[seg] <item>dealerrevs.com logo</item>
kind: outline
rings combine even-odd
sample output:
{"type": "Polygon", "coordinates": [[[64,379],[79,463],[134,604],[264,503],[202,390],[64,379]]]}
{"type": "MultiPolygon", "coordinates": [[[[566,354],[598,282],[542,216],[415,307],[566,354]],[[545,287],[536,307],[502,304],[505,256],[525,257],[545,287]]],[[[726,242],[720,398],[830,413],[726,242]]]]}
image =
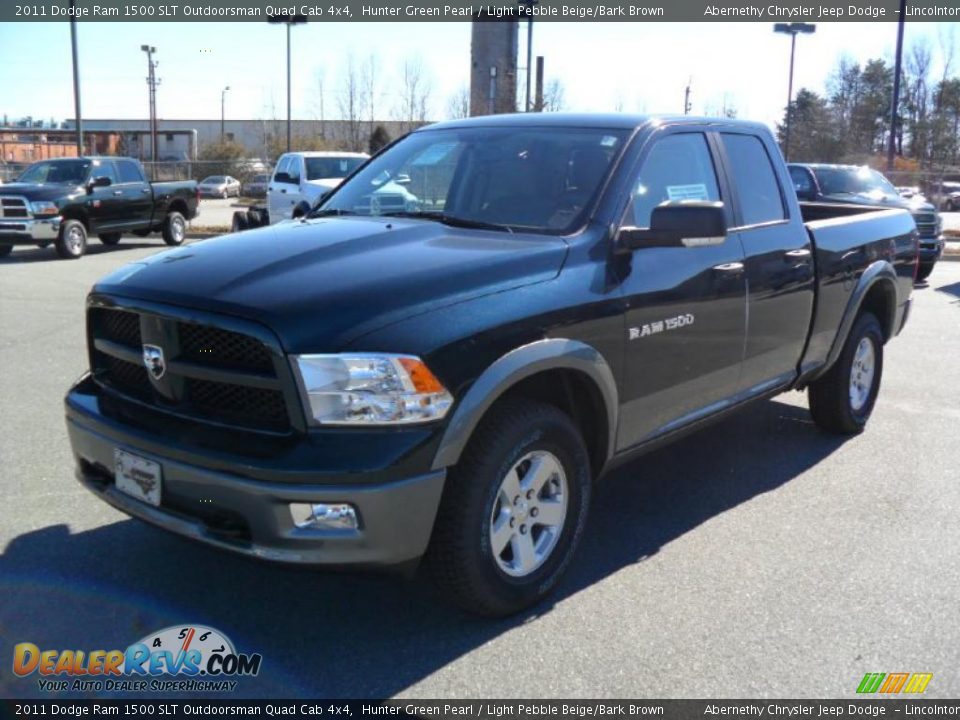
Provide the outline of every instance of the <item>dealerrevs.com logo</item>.
{"type": "Polygon", "coordinates": [[[255,676],[260,672],[263,657],[257,653],[238,653],[229,637],[215,629],[198,625],[169,627],[150,634],[122,650],[43,650],[28,641],[14,646],[13,671],[18,678],[38,674],[39,689],[46,692],[75,691],[233,691],[237,684],[236,677],[255,676]]]}

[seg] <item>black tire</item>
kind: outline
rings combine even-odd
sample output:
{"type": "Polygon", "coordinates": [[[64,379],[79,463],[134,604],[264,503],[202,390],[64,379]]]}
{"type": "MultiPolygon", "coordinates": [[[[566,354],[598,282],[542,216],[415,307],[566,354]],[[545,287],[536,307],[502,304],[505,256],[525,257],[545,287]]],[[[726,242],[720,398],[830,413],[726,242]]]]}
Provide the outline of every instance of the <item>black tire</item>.
{"type": "Polygon", "coordinates": [[[171,211],[166,216],[163,223],[162,232],[163,239],[166,244],[172,246],[178,246],[182,244],[185,238],[186,232],[186,221],[182,214],[176,211],[171,211]]]}
{"type": "Polygon", "coordinates": [[[153,231],[149,229],[142,229],[140,230],[136,230],[132,231],[134,235],[141,238],[148,237],[153,231]]]}
{"type": "Polygon", "coordinates": [[[857,317],[838,360],[828,372],[809,386],[808,395],[811,415],[818,426],[832,433],[850,435],[862,432],[872,411],[878,395],[883,370],[883,334],[879,321],[872,313],[866,312],[857,317]],[[867,397],[860,407],[855,407],[851,399],[851,377],[858,348],[863,339],[868,339],[872,346],[874,361],[874,370],[867,397]]]}
{"type": "Polygon", "coordinates": [[[918,268],[916,276],[916,281],[919,282],[925,281],[929,276],[931,274],[934,267],[935,263],[921,263],[918,268]]]}
{"type": "Polygon", "coordinates": [[[268,213],[266,209],[258,210],[260,209],[250,209],[247,214],[249,227],[251,228],[263,227],[269,225],[268,213]]]}
{"type": "Polygon", "coordinates": [[[3,244],[5,245],[0,245],[0,258],[10,255],[13,249],[12,245],[3,244]]]}
{"type": "Polygon", "coordinates": [[[87,232],[83,223],[78,220],[68,219],[61,224],[60,230],[55,244],[58,255],[65,259],[77,259],[85,253],[87,245],[87,232]]]}
{"type": "Polygon", "coordinates": [[[304,217],[310,209],[303,206],[299,206],[294,209],[292,215],[292,219],[298,219],[304,217]]]}
{"type": "MultiPolygon", "coordinates": [[[[568,567],[582,535],[590,503],[591,473],[588,455],[578,429],[567,415],[551,405],[520,398],[498,402],[480,424],[457,465],[450,469],[425,561],[437,587],[448,600],[469,612],[493,617],[513,614],[540,601],[554,588],[568,567]],[[502,482],[524,456],[535,451],[550,453],[566,475],[567,508],[553,547],[539,566],[523,577],[512,577],[502,569],[491,546],[491,525],[497,505],[502,482]]],[[[526,513],[519,521],[530,524],[531,543],[537,526],[526,513]]],[[[505,545],[500,557],[512,552],[512,542],[505,545]]]]}
{"type": "Polygon", "coordinates": [[[948,199],[946,203],[946,208],[945,206],[946,211],[952,212],[956,210],[956,204],[952,199],[948,199]]]}
{"type": "Polygon", "coordinates": [[[250,225],[247,213],[243,211],[235,211],[232,218],[231,228],[231,232],[241,232],[249,229],[250,225]]]}
{"type": "Polygon", "coordinates": [[[113,246],[117,245],[120,241],[123,233],[115,232],[113,233],[103,233],[98,236],[101,243],[108,246],[113,246]]]}

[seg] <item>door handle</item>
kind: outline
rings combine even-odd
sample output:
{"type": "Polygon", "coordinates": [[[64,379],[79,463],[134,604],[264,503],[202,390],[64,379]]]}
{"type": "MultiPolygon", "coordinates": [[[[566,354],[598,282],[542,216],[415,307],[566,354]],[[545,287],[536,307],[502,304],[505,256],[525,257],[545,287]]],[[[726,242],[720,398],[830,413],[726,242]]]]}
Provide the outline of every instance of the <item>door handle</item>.
{"type": "Polygon", "coordinates": [[[713,270],[717,272],[728,275],[734,275],[742,273],[744,270],[744,264],[740,262],[732,262],[714,266],[713,270]]]}
{"type": "Polygon", "coordinates": [[[811,250],[804,248],[802,249],[797,249],[788,251],[784,253],[784,258],[789,261],[790,260],[803,259],[807,258],[811,256],[811,250]]]}
{"type": "Polygon", "coordinates": [[[113,193],[114,196],[121,196],[123,193],[123,191],[121,190],[114,190],[113,193]]]}
{"type": "Polygon", "coordinates": [[[286,194],[287,192],[287,190],[285,188],[280,190],[281,193],[286,194]]]}
{"type": "Polygon", "coordinates": [[[141,193],[146,194],[150,192],[150,188],[142,188],[141,191],[141,193]]]}

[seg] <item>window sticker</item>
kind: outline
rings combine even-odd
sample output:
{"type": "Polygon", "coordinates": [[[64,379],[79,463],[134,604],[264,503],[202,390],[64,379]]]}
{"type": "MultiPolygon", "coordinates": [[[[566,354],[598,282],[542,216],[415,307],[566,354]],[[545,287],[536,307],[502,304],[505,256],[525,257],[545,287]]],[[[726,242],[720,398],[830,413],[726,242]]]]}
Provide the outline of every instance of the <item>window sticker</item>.
{"type": "Polygon", "coordinates": [[[689,200],[708,200],[708,192],[705,184],[690,184],[688,185],[673,185],[666,188],[668,199],[672,201],[689,200]]]}

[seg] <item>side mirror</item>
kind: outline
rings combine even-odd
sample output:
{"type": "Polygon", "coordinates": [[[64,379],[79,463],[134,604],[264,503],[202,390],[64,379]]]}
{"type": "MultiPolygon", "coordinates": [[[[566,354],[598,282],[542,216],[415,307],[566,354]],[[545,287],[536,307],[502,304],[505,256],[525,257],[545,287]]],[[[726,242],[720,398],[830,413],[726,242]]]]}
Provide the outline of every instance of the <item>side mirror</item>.
{"type": "Polygon", "coordinates": [[[96,176],[98,177],[91,178],[88,183],[88,192],[98,187],[106,187],[111,185],[112,181],[109,177],[105,176],[96,176]]]}
{"type": "Polygon", "coordinates": [[[723,202],[695,201],[667,201],[652,210],[650,228],[622,227],[617,237],[617,247],[623,251],[631,251],[648,247],[696,247],[722,244],[727,236],[726,221],[723,202]]]}
{"type": "Polygon", "coordinates": [[[798,200],[805,201],[809,201],[813,200],[813,196],[814,194],[812,190],[808,188],[804,189],[800,188],[796,188],[796,192],[798,200]]]}
{"type": "Polygon", "coordinates": [[[292,182],[289,173],[285,172],[277,172],[274,177],[274,182],[281,183],[288,183],[292,182]]]}

